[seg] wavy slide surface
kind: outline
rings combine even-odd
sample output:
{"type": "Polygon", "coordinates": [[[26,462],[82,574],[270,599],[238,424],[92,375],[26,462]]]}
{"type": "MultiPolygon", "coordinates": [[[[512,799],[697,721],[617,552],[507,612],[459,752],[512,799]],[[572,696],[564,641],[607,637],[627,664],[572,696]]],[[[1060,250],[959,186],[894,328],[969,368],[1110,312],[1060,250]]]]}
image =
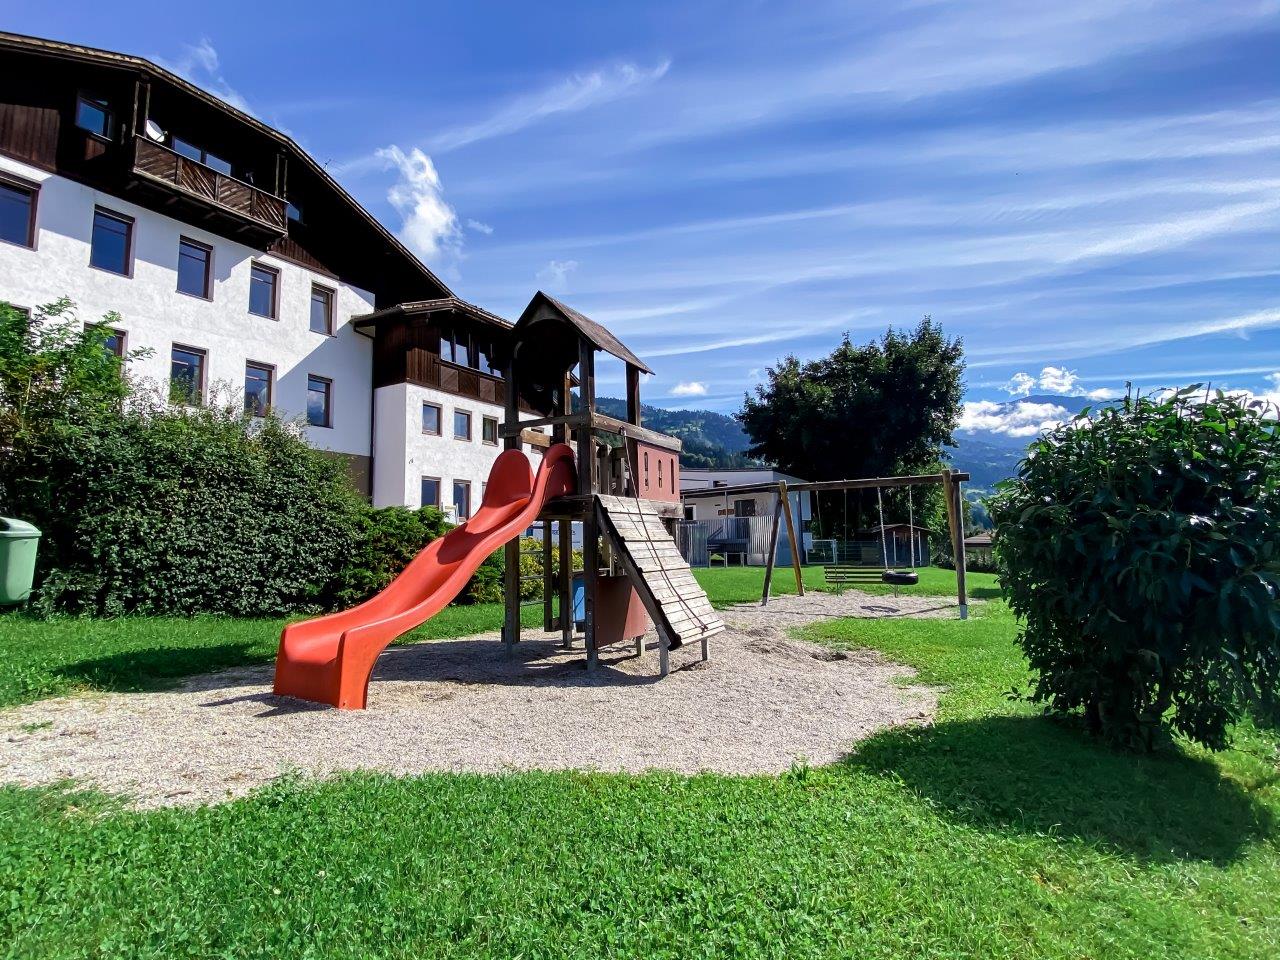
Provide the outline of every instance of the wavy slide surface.
{"type": "Polygon", "coordinates": [[[287,626],[282,632],[275,672],[274,693],[348,709],[365,708],[369,678],[378,656],[395,638],[427,621],[454,599],[487,556],[530,526],[548,499],[573,493],[576,488],[575,458],[570,446],[559,444],[547,449],[535,479],[526,456],[517,450],[504,451],[494,463],[481,506],[470,519],[424,548],[390,585],[370,600],[344,611],[287,626]]]}

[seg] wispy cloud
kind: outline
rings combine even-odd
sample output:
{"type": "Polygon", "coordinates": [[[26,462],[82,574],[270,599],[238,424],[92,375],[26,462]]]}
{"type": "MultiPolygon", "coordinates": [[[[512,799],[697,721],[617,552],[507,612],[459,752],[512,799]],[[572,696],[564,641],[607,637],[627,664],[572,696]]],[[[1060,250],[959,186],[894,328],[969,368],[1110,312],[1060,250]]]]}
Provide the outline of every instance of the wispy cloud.
{"type": "Polygon", "coordinates": [[[377,151],[377,156],[397,173],[397,178],[387,193],[387,199],[401,218],[400,235],[405,244],[432,266],[451,266],[461,252],[461,232],[456,211],[445,201],[441,179],[431,158],[416,147],[407,152],[398,146],[393,145],[377,151]]]}
{"type": "Polygon", "coordinates": [[[488,224],[479,221],[469,217],[465,222],[468,229],[487,236],[493,234],[493,227],[488,224]]]}
{"type": "Polygon", "coordinates": [[[159,56],[152,57],[156,63],[218,97],[235,108],[251,115],[257,115],[248,102],[226,79],[222,72],[219,55],[212,42],[207,38],[201,38],[198,42],[185,44],[177,57],[170,59],[159,56]]]}
{"type": "Polygon", "coordinates": [[[579,263],[575,260],[551,260],[537,273],[536,278],[542,286],[554,292],[563,292],[567,289],[569,276],[577,270],[579,263]]]}
{"type": "Polygon", "coordinates": [[[483,141],[512,134],[555,115],[582,111],[625,96],[662,78],[670,68],[670,60],[664,60],[651,67],[642,67],[630,62],[623,62],[590,71],[572,74],[536,92],[515,97],[500,107],[483,120],[444,131],[429,140],[429,149],[436,153],[442,153],[483,141]]]}

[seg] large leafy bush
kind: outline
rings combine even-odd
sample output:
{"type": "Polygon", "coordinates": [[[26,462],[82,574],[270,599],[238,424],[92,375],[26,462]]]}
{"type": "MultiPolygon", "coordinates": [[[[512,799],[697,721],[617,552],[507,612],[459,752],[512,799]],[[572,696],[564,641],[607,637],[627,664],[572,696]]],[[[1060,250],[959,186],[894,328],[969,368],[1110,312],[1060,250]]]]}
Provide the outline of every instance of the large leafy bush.
{"type": "MultiPolygon", "coordinates": [[[[162,391],[132,388],[120,359],[105,349],[105,330],[119,319],[109,314],[100,326],[80,324],[66,299],[26,315],[0,303],[0,513],[30,520],[43,530],[34,607],[37,612],[101,615],[218,613],[243,616],[268,616],[346,607],[361,602],[387,585],[424,546],[449,527],[439,509],[372,508],[352,489],[338,461],[307,446],[300,427],[275,418],[247,419],[236,404],[180,409],[161,401],[162,391]]],[[[502,600],[502,551],[486,561],[460,598],[464,603],[502,600]]],[[[524,600],[541,597],[542,580],[530,578],[520,584],[524,600]]],[[[541,571],[537,557],[522,556],[522,574],[541,571]]]]}
{"type": "Polygon", "coordinates": [[[1224,747],[1230,725],[1248,709],[1274,710],[1280,666],[1280,444],[1276,424],[1257,403],[1193,387],[1166,398],[1132,397],[1067,424],[1034,443],[1015,480],[1005,482],[990,502],[1004,594],[1023,622],[1019,640],[1038,675],[1033,696],[1058,711],[1083,710],[1093,730],[1128,745],[1150,748],[1160,730],[1169,728],[1213,749],[1224,747]]]}
{"type": "Polygon", "coordinates": [[[344,560],[335,577],[331,606],[342,608],[355,605],[370,597],[388,585],[403,568],[431,541],[443,535],[450,527],[442,512],[436,507],[426,507],[416,510],[403,507],[366,508],[358,518],[354,549],[344,560]]]}
{"type": "Polygon", "coordinates": [[[41,580],[36,597],[37,610],[104,615],[216,613],[243,616],[275,615],[318,609],[330,597],[335,573],[358,546],[358,523],[363,507],[337,462],[310,449],[295,429],[270,417],[256,425],[228,409],[172,410],[131,405],[130,409],[49,436],[43,443],[19,444],[5,469],[5,511],[33,520],[45,532],[40,551],[41,580]]]}

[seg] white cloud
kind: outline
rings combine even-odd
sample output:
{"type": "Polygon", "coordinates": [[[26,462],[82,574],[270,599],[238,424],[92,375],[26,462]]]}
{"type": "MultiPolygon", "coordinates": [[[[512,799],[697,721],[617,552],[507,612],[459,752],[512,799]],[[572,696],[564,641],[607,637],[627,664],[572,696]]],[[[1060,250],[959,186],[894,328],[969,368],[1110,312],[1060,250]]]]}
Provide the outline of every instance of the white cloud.
{"type": "Polygon", "coordinates": [[[1057,404],[1028,402],[1002,403],[991,401],[972,401],[964,404],[958,429],[968,431],[984,431],[1016,437],[1030,437],[1054,428],[1071,419],[1071,414],[1063,407],[1057,404]]]}
{"type": "Polygon", "coordinates": [[[431,139],[431,149],[437,152],[453,150],[473,143],[514,133],[553,115],[580,111],[616,99],[662,78],[670,68],[670,60],[664,60],[653,67],[644,68],[628,62],[618,63],[605,68],[571,75],[539,91],[513,98],[484,120],[443,132],[431,139]]]}
{"type": "Polygon", "coordinates": [[[556,260],[552,259],[536,276],[538,281],[544,286],[554,291],[562,291],[567,288],[569,275],[576,271],[579,265],[577,260],[556,260]]]}
{"type": "Polygon", "coordinates": [[[398,146],[393,145],[377,151],[377,156],[387,165],[396,169],[400,176],[387,193],[388,200],[401,217],[400,238],[417,254],[432,265],[453,262],[461,253],[461,232],[456,212],[444,199],[441,179],[430,157],[415,147],[406,153],[398,146]]]}
{"type": "Polygon", "coordinates": [[[1037,390],[1041,392],[1057,395],[1088,397],[1097,400],[1111,399],[1119,394],[1115,388],[1105,387],[1087,391],[1081,385],[1081,378],[1076,371],[1059,366],[1048,365],[1044,367],[1038,377],[1025,372],[1017,372],[1000,388],[1013,396],[1026,396],[1037,390]]]}
{"type": "Polygon", "coordinates": [[[683,381],[678,383],[670,392],[670,396],[679,397],[705,396],[709,390],[705,383],[697,381],[683,381]]]}
{"type": "Polygon", "coordinates": [[[170,60],[157,56],[153,58],[157,64],[211,93],[230,105],[250,115],[256,115],[244,97],[229,84],[221,72],[219,55],[209,38],[201,38],[196,44],[183,44],[182,52],[176,59],[170,60]]]}
{"type": "Polygon", "coordinates": [[[1062,367],[1046,366],[1042,371],[1039,380],[1040,387],[1052,393],[1063,394],[1070,394],[1074,392],[1079,378],[1075,372],[1062,367]]]}
{"type": "Polygon", "coordinates": [[[1028,395],[1037,384],[1037,378],[1030,375],[1024,372],[1019,372],[1014,374],[1007,384],[1002,387],[1005,391],[1015,396],[1023,396],[1028,395]]]}
{"type": "Polygon", "coordinates": [[[485,223],[479,221],[469,217],[466,221],[466,227],[471,230],[487,236],[493,234],[493,227],[485,223]]]}

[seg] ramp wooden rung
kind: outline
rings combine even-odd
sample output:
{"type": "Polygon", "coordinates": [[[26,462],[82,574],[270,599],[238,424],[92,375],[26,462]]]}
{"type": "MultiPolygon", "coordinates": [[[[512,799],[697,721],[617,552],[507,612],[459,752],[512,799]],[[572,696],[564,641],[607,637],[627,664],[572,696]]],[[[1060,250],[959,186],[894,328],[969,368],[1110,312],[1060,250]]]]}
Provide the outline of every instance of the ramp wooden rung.
{"type": "Polygon", "coordinates": [[[673,642],[682,643],[701,641],[724,630],[724,623],[713,608],[660,518],[644,501],[607,495],[597,495],[596,501],[601,527],[611,541],[617,554],[638,592],[655,626],[673,642]]]}

